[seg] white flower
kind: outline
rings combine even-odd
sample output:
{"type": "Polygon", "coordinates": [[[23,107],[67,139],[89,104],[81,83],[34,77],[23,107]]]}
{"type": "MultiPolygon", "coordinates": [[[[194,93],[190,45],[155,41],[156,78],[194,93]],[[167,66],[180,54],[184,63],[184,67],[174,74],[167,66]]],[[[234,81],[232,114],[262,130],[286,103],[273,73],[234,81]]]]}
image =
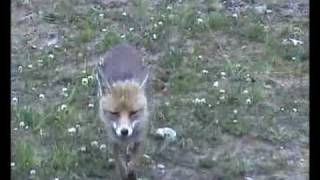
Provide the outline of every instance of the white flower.
{"type": "Polygon", "coordinates": [[[91,75],[90,74],[87,78],[89,79],[87,80],[93,80],[93,76],[91,75]]]}
{"type": "Polygon", "coordinates": [[[293,57],[290,59],[295,60],[296,60],[296,57],[293,57]]]}
{"type": "Polygon", "coordinates": [[[208,107],[211,108],[213,106],[210,104],[208,104],[208,107]]]}
{"type": "Polygon", "coordinates": [[[84,70],[80,71],[84,74],[86,74],[86,70],[84,70]]]}
{"type": "Polygon", "coordinates": [[[97,147],[98,146],[98,142],[96,141],[92,141],[91,144],[91,146],[96,146],[97,147]]]}
{"type": "Polygon", "coordinates": [[[293,112],[297,112],[297,109],[295,108],[292,109],[293,112]]]}
{"type": "Polygon", "coordinates": [[[224,93],[227,92],[223,89],[220,89],[219,91],[220,93],[224,93]]]}
{"type": "Polygon", "coordinates": [[[106,148],[106,144],[101,144],[99,148],[101,150],[107,149],[106,148]]]}
{"type": "Polygon", "coordinates": [[[85,152],[86,151],[86,147],[84,146],[83,145],[80,149],[80,151],[85,152]]]}
{"type": "Polygon", "coordinates": [[[215,123],[218,124],[219,122],[219,120],[215,120],[215,123]]]}
{"type": "Polygon", "coordinates": [[[16,166],[15,165],[15,162],[11,162],[10,165],[12,167],[16,166]]]}
{"type": "Polygon", "coordinates": [[[80,128],[80,124],[76,124],[76,128],[79,129],[80,128]]]}
{"type": "Polygon", "coordinates": [[[208,70],[204,70],[206,69],[202,70],[203,75],[204,74],[207,74],[208,72],[208,70]]]}
{"type": "Polygon", "coordinates": [[[223,95],[219,97],[220,100],[224,100],[225,98],[225,96],[223,95]]]}
{"type": "Polygon", "coordinates": [[[94,106],[94,104],[90,103],[88,105],[89,108],[93,108],[94,106]]]}
{"type": "Polygon", "coordinates": [[[108,30],[105,28],[104,28],[100,31],[105,32],[108,30]]]}
{"type": "Polygon", "coordinates": [[[131,32],[135,29],[132,27],[130,28],[129,29],[130,33],[131,32]]]}
{"type": "Polygon", "coordinates": [[[52,59],[54,58],[54,55],[53,54],[49,54],[48,57],[52,59]]]}
{"type": "Polygon", "coordinates": [[[293,44],[294,46],[299,45],[303,45],[304,44],[303,41],[298,40],[290,38],[289,39],[293,44]]]}
{"type": "Polygon", "coordinates": [[[157,28],[158,26],[159,25],[155,23],[153,26],[155,27],[153,28],[157,28]]]}
{"type": "Polygon", "coordinates": [[[197,98],[191,102],[195,103],[193,104],[199,104],[206,103],[206,99],[204,98],[198,99],[200,98],[197,98]]]}
{"type": "Polygon", "coordinates": [[[203,59],[203,57],[204,56],[200,55],[199,54],[198,59],[202,60],[200,59],[203,59]]]}
{"type": "Polygon", "coordinates": [[[232,17],[237,18],[238,18],[238,16],[235,12],[233,15],[232,13],[232,17]]]}
{"type": "Polygon", "coordinates": [[[122,16],[127,16],[127,14],[128,13],[124,12],[123,11],[122,16]]]}
{"type": "Polygon", "coordinates": [[[237,68],[241,67],[241,64],[238,63],[234,66],[237,68]]]}
{"type": "Polygon", "coordinates": [[[253,101],[249,98],[247,99],[246,100],[246,104],[251,104],[252,102],[253,101]]]}
{"type": "Polygon", "coordinates": [[[243,94],[248,94],[248,90],[245,89],[243,92],[243,94]]]}
{"type": "Polygon", "coordinates": [[[28,129],[29,127],[30,126],[25,126],[25,129],[28,129]]]}
{"type": "Polygon", "coordinates": [[[235,119],[236,120],[231,121],[234,123],[237,123],[239,121],[235,119]]]}
{"type": "Polygon", "coordinates": [[[46,98],[45,97],[45,95],[43,94],[39,94],[39,98],[42,99],[46,98]]]}
{"type": "Polygon", "coordinates": [[[157,168],[162,169],[166,168],[165,167],[163,164],[159,164],[158,163],[157,168]]]}
{"type": "Polygon", "coordinates": [[[159,25],[163,25],[163,22],[161,21],[158,22],[159,25]]]}
{"type": "Polygon", "coordinates": [[[203,19],[201,18],[197,18],[197,22],[199,23],[203,23],[203,19]]]}
{"type": "Polygon", "coordinates": [[[64,87],[63,89],[62,87],[62,92],[64,92],[65,93],[68,89],[64,87]]]}
{"type": "Polygon", "coordinates": [[[108,159],[108,163],[113,163],[114,161],[114,159],[110,158],[108,159]]]}
{"type": "Polygon", "coordinates": [[[222,76],[226,76],[226,73],[225,72],[221,72],[220,75],[222,76]]]}
{"type": "Polygon", "coordinates": [[[54,180],[59,180],[59,178],[54,178],[54,180]]]}
{"type": "Polygon", "coordinates": [[[172,10],[172,6],[167,6],[166,10],[167,9],[168,10],[172,10]]]}
{"type": "Polygon", "coordinates": [[[245,177],[245,180],[255,180],[253,178],[249,177],[245,177]]]}
{"type": "Polygon", "coordinates": [[[60,107],[61,110],[65,110],[67,107],[67,105],[66,104],[62,104],[60,107]]]}
{"type": "Polygon", "coordinates": [[[100,17],[104,17],[104,14],[102,13],[99,14],[100,17]]]}
{"type": "Polygon", "coordinates": [[[153,34],[153,38],[154,40],[157,39],[157,35],[155,34],[153,34]]]}
{"type": "Polygon", "coordinates": [[[16,131],[19,129],[17,128],[12,129],[15,131],[16,131]]]}
{"type": "Polygon", "coordinates": [[[163,103],[167,106],[169,106],[171,104],[168,102],[163,103]]]}
{"type": "Polygon", "coordinates": [[[282,107],[281,106],[280,111],[284,111],[285,109],[286,108],[282,107]]]}
{"type": "Polygon", "coordinates": [[[18,66],[18,71],[20,74],[23,70],[23,67],[22,66],[18,66]]]}
{"type": "Polygon", "coordinates": [[[40,129],[39,133],[41,137],[42,136],[44,135],[43,129],[40,129]]]}
{"type": "Polygon", "coordinates": [[[153,21],[154,19],[154,17],[150,17],[150,20],[153,21]]]}
{"type": "Polygon", "coordinates": [[[219,82],[217,81],[216,80],[213,84],[214,87],[218,87],[219,86],[219,82]]]}
{"type": "Polygon", "coordinates": [[[30,171],[30,175],[34,175],[36,172],[37,171],[33,169],[31,170],[30,171]]]}
{"type": "Polygon", "coordinates": [[[27,67],[31,69],[33,68],[33,65],[31,64],[30,63],[27,67]]]}
{"type": "Polygon", "coordinates": [[[234,109],[233,112],[235,114],[239,113],[238,112],[238,110],[234,109]]]}
{"type": "Polygon", "coordinates": [[[68,132],[71,133],[75,133],[76,132],[76,128],[72,127],[68,129],[68,132]]]}
{"type": "Polygon", "coordinates": [[[23,121],[22,120],[19,124],[20,127],[24,127],[25,126],[25,122],[23,121]]]}
{"type": "Polygon", "coordinates": [[[120,35],[120,38],[124,39],[126,36],[127,35],[124,34],[120,35]]]}
{"type": "Polygon", "coordinates": [[[82,82],[81,80],[82,84],[82,85],[87,86],[88,84],[88,78],[82,78],[82,82]]]}
{"type": "Polygon", "coordinates": [[[17,97],[13,97],[12,99],[13,103],[17,103],[18,102],[18,98],[17,97]]]}

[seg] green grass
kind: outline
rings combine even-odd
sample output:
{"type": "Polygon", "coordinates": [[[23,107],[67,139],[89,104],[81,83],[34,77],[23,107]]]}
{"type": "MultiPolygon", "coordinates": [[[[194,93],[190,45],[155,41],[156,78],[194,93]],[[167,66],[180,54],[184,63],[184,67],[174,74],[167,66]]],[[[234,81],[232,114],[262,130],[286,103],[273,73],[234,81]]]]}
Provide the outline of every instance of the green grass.
{"type": "MultiPolygon", "coordinates": [[[[123,42],[129,42],[145,48],[146,62],[152,69],[151,87],[152,105],[150,118],[152,122],[151,134],[159,127],[168,126],[177,131],[177,141],[164,146],[164,142],[150,138],[146,152],[151,158],[145,160],[139,177],[149,179],[157,174],[152,167],[158,163],[169,164],[173,163],[182,170],[180,174],[168,166],[166,172],[171,175],[168,179],[180,179],[187,170],[184,163],[202,170],[200,175],[207,174],[217,179],[243,179],[248,176],[258,180],[260,175],[267,178],[276,178],[282,174],[286,174],[286,180],[298,175],[306,176],[307,168],[296,164],[288,165],[285,154],[273,160],[271,155],[279,151],[279,146],[283,146],[297,159],[307,156],[301,152],[308,152],[308,101],[308,81],[309,65],[308,32],[309,22],[304,18],[293,18],[283,17],[276,11],[267,15],[258,15],[246,10],[238,14],[237,18],[217,0],[195,1],[162,1],[157,5],[150,1],[138,0],[121,7],[111,7],[98,3],[93,4],[82,1],[58,2],[51,4],[47,2],[40,3],[38,8],[45,9],[32,26],[25,22],[19,23],[13,19],[12,72],[12,94],[18,98],[18,104],[12,103],[12,126],[11,130],[12,148],[11,161],[16,164],[11,170],[13,179],[53,179],[57,177],[61,179],[116,179],[112,160],[111,149],[97,111],[96,82],[90,79],[99,56],[116,44],[123,42]],[[58,29],[62,39],[58,47],[41,47],[41,43],[46,44],[46,36],[36,32],[50,32],[58,29]],[[304,45],[283,44],[283,40],[293,37],[302,41],[304,45]],[[82,84],[84,78],[88,78],[88,84],[82,84]],[[106,149],[100,149],[100,144],[106,144],[106,149]],[[24,71],[18,72],[18,66],[22,66],[24,71]],[[67,88],[66,95],[62,93],[62,88],[67,88]],[[30,170],[36,170],[35,175],[30,175],[30,170]],[[37,48],[31,48],[29,44],[36,44],[37,48]],[[46,98],[40,99],[39,94],[44,94],[46,98]],[[35,33],[30,35],[23,34],[30,31],[35,33]],[[97,140],[98,146],[90,144],[97,140]],[[74,128],[77,132],[68,132],[74,128]],[[181,156],[182,152],[189,154],[181,156]],[[61,110],[62,105],[67,109],[61,110]]],[[[22,0],[14,4],[14,15],[22,8],[22,0]]],[[[280,2],[273,2],[280,6],[280,2]]]]}

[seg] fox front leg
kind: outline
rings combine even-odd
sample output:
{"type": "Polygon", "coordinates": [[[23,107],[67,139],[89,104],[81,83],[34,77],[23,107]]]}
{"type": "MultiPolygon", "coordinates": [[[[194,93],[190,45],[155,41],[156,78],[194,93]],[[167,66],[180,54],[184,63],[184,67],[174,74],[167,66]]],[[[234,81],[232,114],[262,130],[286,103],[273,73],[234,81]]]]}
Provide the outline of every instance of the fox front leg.
{"type": "Polygon", "coordinates": [[[128,170],[126,162],[121,158],[120,153],[120,146],[118,144],[114,144],[113,147],[113,156],[114,154],[116,168],[118,172],[121,177],[122,180],[127,180],[128,178],[128,170]]]}
{"type": "Polygon", "coordinates": [[[141,142],[137,142],[135,143],[134,143],[132,148],[131,148],[129,152],[130,152],[130,159],[128,163],[127,164],[128,169],[128,173],[132,173],[136,170],[135,169],[140,163],[144,148],[143,149],[143,144],[141,142]]]}

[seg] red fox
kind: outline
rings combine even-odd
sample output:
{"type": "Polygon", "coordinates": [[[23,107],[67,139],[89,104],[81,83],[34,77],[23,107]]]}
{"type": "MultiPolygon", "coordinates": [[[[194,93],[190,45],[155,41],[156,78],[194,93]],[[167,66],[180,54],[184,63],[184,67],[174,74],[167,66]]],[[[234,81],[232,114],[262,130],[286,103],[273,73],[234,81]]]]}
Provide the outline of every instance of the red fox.
{"type": "Polygon", "coordinates": [[[145,88],[149,73],[145,66],[143,64],[142,54],[132,45],[126,43],[122,43],[115,46],[107,52],[97,67],[97,72],[96,76],[98,84],[99,110],[99,115],[104,124],[109,138],[113,145],[113,151],[116,167],[120,175],[122,180],[129,179],[136,179],[135,170],[139,164],[143,151],[144,142],[148,129],[148,112],[147,99],[145,93],[145,88]],[[121,152],[125,149],[125,153],[121,152]]]}

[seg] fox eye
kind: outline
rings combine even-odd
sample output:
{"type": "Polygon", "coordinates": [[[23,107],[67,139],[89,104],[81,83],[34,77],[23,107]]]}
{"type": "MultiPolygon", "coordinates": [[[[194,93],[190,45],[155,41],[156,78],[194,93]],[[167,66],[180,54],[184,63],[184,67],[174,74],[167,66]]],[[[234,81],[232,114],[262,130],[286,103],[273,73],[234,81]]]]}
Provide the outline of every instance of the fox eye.
{"type": "Polygon", "coordinates": [[[137,115],[139,111],[139,110],[135,111],[131,111],[129,115],[131,119],[132,118],[135,118],[137,115]]]}
{"type": "Polygon", "coordinates": [[[113,117],[119,117],[120,115],[120,113],[118,112],[108,111],[104,111],[106,115],[113,117]]]}

